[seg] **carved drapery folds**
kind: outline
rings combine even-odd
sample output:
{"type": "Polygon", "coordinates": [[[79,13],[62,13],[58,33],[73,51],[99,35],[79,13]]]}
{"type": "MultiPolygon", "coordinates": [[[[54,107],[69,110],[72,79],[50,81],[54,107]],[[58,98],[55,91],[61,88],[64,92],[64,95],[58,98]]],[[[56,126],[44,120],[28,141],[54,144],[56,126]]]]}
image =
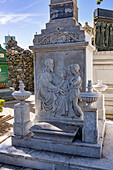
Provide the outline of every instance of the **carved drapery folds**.
{"type": "Polygon", "coordinates": [[[44,36],[40,38],[35,37],[35,39],[33,41],[34,45],[42,45],[53,44],[68,43],[72,43],[82,41],[86,40],[85,39],[85,38],[84,34],[70,33],[66,32],[60,33],[62,32],[58,32],[51,34],[47,36],[44,36]]]}
{"type": "Polygon", "coordinates": [[[113,23],[101,22],[97,22],[95,26],[95,45],[97,50],[100,51],[106,51],[113,50],[113,23]]]}
{"type": "Polygon", "coordinates": [[[70,65],[66,68],[57,68],[57,73],[54,72],[54,66],[55,68],[54,60],[50,58],[47,58],[45,61],[45,67],[42,71],[38,78],[38,99],[39,99],[41,104],[40,111],[40,116],[44,114],[50,114],[54,117],[60,117],[58,116],[64,117],[77,118],[81,118],[82,116],[82,111],[78,104],[79,96],[79,92],[81,88],[82,81],[80,76],[79,73],[80,68],[78,64],[72,64],[70,65]]]}

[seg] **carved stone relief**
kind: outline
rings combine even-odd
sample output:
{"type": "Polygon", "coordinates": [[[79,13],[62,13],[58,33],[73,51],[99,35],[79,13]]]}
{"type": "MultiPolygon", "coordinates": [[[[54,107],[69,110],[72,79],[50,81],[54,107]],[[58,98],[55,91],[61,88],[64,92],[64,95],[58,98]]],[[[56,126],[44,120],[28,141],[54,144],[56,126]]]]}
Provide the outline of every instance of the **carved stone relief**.
{"type": "Polygon", "coordinates": [[[78,104],[78,99],[79,101],[78,95],[79,97],[79,92],[81,89],[82,81],[80,76],[79,73],[80,68],[78,64],[72,64],[70,65],[66,68],[57,68],[57,73],[54,72],[54,66],[55,68],[54,60],[50,58],[47,58],[45,61],[45,67],[41,74],[39,75],[38,80],[38,97],[41,102],[40,101],[41,105],[40,116],[42,112],[43,113],[47,114],[52,113],[52,116],[55,117],[60,117],[58,116],[66,117],[75,118],[73,117],[80,118],[82,117],[82,111],[78,104]]]}
{"type": "Polygon", "coordinates": [[[95,26],[95,45],[97,49],[97,50],[102,51],[104,51],[113,50],[113,25],[112,23],[104,22],[97,22],[95,26]]]}
{"type": "Polygon", "coordinates": [[[85,41],[83,40],[85,39],[83,34],[70,33],[66,32],[60,33],[62,32],[58,32],[51,34],[47,36],[45,36],[41,38],[37,39],[36,37],[33,42],[35,46],[36,45],[38,44],[42,45],[53,44],[68,43],[72,43],[81,41],[85,41]]]}

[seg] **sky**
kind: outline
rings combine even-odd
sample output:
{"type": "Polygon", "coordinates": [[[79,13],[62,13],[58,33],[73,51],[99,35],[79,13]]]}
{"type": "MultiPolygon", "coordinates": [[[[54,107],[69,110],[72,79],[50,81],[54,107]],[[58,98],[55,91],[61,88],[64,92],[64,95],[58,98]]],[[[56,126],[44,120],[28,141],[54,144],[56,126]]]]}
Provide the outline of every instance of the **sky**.
{"type": "MultiPolygon", "coordinates": [[[[9,34],[13,36],[15,36],[19,46],[23,48],[28,49],[30,45],[34,44],[32,43],[34,35],[36,32],[40,34],[41,30],[45,28],[45,24],[50,21],[49,20],[49,6],[50,0],[0,0],[0,44],[4,45],[3,44],[4,40],[4,36],[9,34]]],[[[83,26],[86,21],[90,24],[89,25],[93,26],[93,13],[96,8],[100,8],[113,10],[113,0],[103,0],[103,1],[100,6],[96,4],[96,0],[78,0],[79,16],[79,21],[83,26]]]]}

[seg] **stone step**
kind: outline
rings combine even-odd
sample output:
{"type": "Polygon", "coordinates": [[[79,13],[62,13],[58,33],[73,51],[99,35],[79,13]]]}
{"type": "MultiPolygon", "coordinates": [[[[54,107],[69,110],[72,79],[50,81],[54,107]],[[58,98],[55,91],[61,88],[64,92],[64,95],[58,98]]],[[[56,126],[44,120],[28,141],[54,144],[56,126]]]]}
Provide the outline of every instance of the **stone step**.
{"type": "Polygon", "coordinates": [[[64,123],[56,122],[40,122],[38,123],[29,129],[34,133],[33,139],[34,138],[45,140],[43,139],[48,140],[52,141],[51,140],[56,142],[58,141],[62,142],[66,141],[72,143],[79,130],[79,126],[64,123]]]}
{"type": "MultiPolygon", "coordinates": [[[[56,153],[42,151],[38,151],[31,149],[27,148],[15,147],[11,146],[11,138],[10,138],[0,145],[0,161],[1,163],[10,164],[14,165],[29,168],[27,169],[32,168],[42,170],[113,170],[113,161],[109,161],[108,156],[108,158],[97,159],[80,157],[71,155],[60,154],[56,153]]],[[[112,158],[112,157],[110,158],[111,160],[112,158]]]]}

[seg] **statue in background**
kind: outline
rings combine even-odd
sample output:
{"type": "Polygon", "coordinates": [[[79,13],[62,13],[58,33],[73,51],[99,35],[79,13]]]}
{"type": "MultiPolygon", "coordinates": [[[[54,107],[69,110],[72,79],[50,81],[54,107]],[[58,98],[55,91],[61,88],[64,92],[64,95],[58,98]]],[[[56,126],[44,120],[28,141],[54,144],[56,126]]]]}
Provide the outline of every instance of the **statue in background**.
{"type": "Polygon", "coordinates": [[[97,22],[95,25],[95,45],[97,50],[100,51],[106,51],[113,50],[113,23],[107,22],[97,22]]]}
{"type": "Polygon", "coordinates": [[[106,29],[105,25],[107,24],[103,23],[102,23],[101,27],[100,40],[100,45],[101,47],[105,47],[105,32],[106,31],[105,27],[106,29]]]}
{"type": "Polygon", "coordinates": [[[95,38],[95,42],[97,49],[100,45],[100,29],[101,23],[100,22],[96,24],[96,29],[95,27],[96,31],[95,30],[96,33],[95,38]]]}
{"type": "Polygon", "coordinates": [[[109,40],[110,36],[109,37],[110,31],[110,27],[109,29],[110,24],[108,23],[106,23],[106,28],[105,41],[105,46],[107,46],[108,48],[109,44],[109,40]]]}
{"type": "Polygon", "coordinates": [[[111,24],[110,27],[110,31],[109,42],[109,46],[112,47],[113,50],[113,24],[111,24]]]}

